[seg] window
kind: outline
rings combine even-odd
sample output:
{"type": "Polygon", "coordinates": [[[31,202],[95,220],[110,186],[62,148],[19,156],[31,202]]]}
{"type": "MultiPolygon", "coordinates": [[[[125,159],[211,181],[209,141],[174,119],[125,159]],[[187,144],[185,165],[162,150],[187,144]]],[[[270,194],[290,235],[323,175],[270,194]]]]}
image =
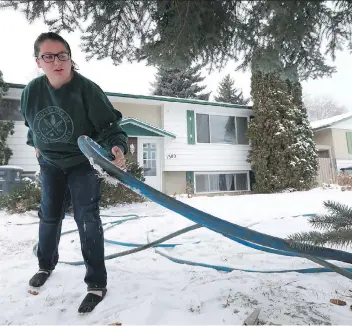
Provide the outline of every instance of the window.
{"type": "Polygon", "coordinates": [[[12,99],[2,99],[0,103],[0,120],[22,121],[24,121],[24,119],[21,113],[20,112],[20,100],[12,99]]]}
{"type": "Polygon", "coordinates": [[[321,158],[329,158],[329,150],[319,150],[318,153],[318,157],[321,158]]]}
{"type": "Polygon", "coordinates": [[[218,173],[220,174],[212,173],[195,173],[195,193],[211,193],[224,192],[245,191],[249,191],[248,178],[248,173],[247,172],[243,173],[218,173]]]}
{"type": "Polygon", "coordinates": [[[348,153],[351,154],[352,154],[352,132],[346,132],[346,137],[347,143],[348,153]]]}
{"type": "Polygon", "coordinates": [[[210,141],[209,121],[209,115],[203,114],[196,114],[196,118],[197,136],[197,142],[202,143],[209,143],[210,141]]]}
{"type": "Polygon", "coordinates": [[[156,144],[154,143],[144,143],[143,146],[143,161],[144,175],[147,176],[155,176],[157,175],[157,171],[156,162],[157,164],[156,155],[156,144]]]}
{"type": "Polygon", "coordinates": [[[248,121],[247,117],[243,117],[225,116],[218,115],[198,114],[197,112],[196,116],[197,138],[197,143],[216,143],[239,144],[249,144],[247,136],[248,125],[248,121]]]}

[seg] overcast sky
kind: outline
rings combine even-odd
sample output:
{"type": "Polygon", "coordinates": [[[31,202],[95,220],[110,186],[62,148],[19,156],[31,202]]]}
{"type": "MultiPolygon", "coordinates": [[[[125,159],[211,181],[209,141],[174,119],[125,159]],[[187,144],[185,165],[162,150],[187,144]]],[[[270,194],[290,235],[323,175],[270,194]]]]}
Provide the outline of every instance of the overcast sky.
{"type": "MultiPolygon", "coordinates": [[[[39,70],[33,57],[33,44],[36,38],[40,33],[48,31],[48,27],[39,20],[30,26],[22,13],[8,10],[0,10],[0,40],[1,44],[0,57],[0,69],[4,73],[5,82],[25,84],[38,75],[39,70]]],[[[150,94],[151,84],[154,80],[155,68],[141,63],[125,63],[115,67],[110,59],[99,60],[93,59],[88,62],[85,59],[85,54],[79,49],[80,37],[78,33],[64,33],[60,34],[69,42],[72,52],[73,60],[78,64],[80,73],[97,83],[104,91],[146,95],[150,94]]],[[[339,52],[335,62],[338,71],[332,77],[316,80],[310,80],[302,84],[304,93],[314,96],[329,96],[333,98],[340,104],[352,111],[352,91],[351,86],[352,66],[351,55],[347,52],[339,52]]],[[[224,76],[229,73],[235,79],[236,87],[242,88],[245,96],[250,96],[250,73],[234,72],[236,64],[230,63],[221,71],[214,71],[208,74],[205,70],[204,74],[205,78],[204,83],[207,87],[206,91],[212,91],[211,99],[215,95],[219,83],[224,76]]]]}

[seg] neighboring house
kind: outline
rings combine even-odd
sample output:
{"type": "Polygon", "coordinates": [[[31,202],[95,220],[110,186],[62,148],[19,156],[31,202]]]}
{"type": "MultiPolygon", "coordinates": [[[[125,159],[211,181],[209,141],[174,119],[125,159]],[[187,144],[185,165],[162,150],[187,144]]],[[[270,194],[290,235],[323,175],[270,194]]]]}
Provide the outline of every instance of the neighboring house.
{"type": "MultiPolygon", "coordinates": [[[[145,96],[105,92],[115,108],[122,112],[124,118],[122,124],[129,137],[129,158],[144,167],[146,183],[167,194],[185,193],[187,185],[193,185],[196,194],[223,193],[250,191],[250,164],[246,161],[250,147],[246,134],[248,124],[252,111],[248,106],[175,98],[152,96],[145,96]]],[[[25,85],[9,84],[10,89],[3,102],[3,106],[7,108],[3,120],[15,120],[15,134],[9,137],[8,142],[14,153],[9,164],[23,167],[26,174],[32,174],[40,170],[33,149],[26,144],[27,128],[19,111],[19,104],[22,91],[25,85]]]]}
{"type": "Polygon", "coordinates": [[[320,176],[321,182],[328,183],[330,177],[334,183],[337,176],[335,175],[343,169],[350,167],[352,168],[352,112],[321,120],[311,122],[311,126],[314,132],[314,139],[317,145],[318,154],[320,162],[320,176]]]}

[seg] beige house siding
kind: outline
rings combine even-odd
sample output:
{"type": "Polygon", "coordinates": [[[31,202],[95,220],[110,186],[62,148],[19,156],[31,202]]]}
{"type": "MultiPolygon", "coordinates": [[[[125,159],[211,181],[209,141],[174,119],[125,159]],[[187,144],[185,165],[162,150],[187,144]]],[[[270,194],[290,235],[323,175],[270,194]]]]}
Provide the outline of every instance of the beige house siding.
{"type": "Polygon", "coordinates": [[[346,136],[346,132],[350,132],[351,130],[338,129],[332,128],[320,130],[314,132],[315,137],[315,141],[317,145],[323,145],[330,146],[332,155],[334,159],[341,160],[352,160],[352,154],[348,153],[348,150],[346,136]]]}
{"type": "Polygon", "coordinates": [[[346,136],[346,132],[351,132],[351,130],[335,129],[331,129],[332,132],[333,146],[335,154],[335,158],[339,160],[352,160],[352,154],[348,153],[347,141],[346,136]]]}
{"type": "Polygon", "coordinates": [[[335,158],[334,147],[331,129],[325,129],[323,130],[315,131],[314,134],[314,139],[317,145],[329,146],[331,149],[331,153],[333,157],[334,158],[335,158]]]}
{"type": "Polygon", "coordinates": [[[164,172],[163,177],[163,191],[168,195],[178,194],[182,194],[186,193],[186,172],[164,172]]]}
{"type": "Polygon", "coordinates": [[[137,104],[117,102],[112,102],[113,106],[122,113],[124,118],[131,117],[161,128],[162,127],[161,110],[162,112],[161,106],[153,105],[137,104]]]}

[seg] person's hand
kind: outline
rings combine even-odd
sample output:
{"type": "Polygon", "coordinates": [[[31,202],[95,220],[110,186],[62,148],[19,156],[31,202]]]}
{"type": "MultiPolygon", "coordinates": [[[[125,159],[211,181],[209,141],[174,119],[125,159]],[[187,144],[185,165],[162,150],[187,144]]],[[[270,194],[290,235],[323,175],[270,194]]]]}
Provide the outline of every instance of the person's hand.
{"type": "Polygon", "coordinates": [[[39,149],[35,148],[36,157],[39,158],[40,154],[40,153],[39,149]]]}
{"type": "Polygon", "coordinates": [[[126,169],[126,164],[125,157],[121,150],[118,146],[114,146],[112,149],[112,153],[115,157],[115,158],[112,162],[114,165],[122,169],[126,169]]]}

